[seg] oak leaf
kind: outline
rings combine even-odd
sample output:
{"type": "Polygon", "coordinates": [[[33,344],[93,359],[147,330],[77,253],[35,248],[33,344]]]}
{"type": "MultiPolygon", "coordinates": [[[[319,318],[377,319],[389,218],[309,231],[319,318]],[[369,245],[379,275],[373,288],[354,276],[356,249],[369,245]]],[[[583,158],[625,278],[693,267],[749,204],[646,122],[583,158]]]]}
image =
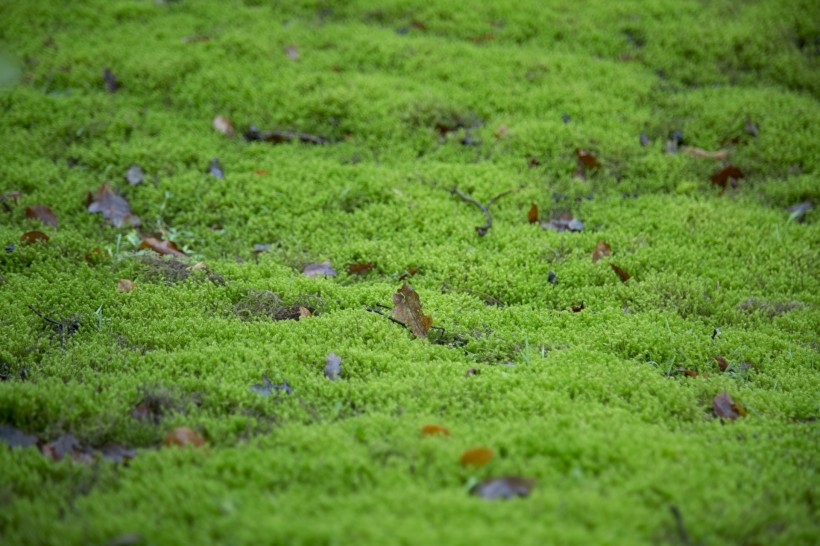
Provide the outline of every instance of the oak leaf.
{"type": "Polygon", "coordinates": [[[434,436],[439,435],[446,436],[450,436],[450,432],[449,429],[443,426],[435,424],[429,424],[422,426],[421,431],[423,436],[434,436]]]}
{"type": "Polygon", "coordinates": [[[432,317],[423,314],[421,302],[418,295],[410,285],[405,283],[392,297],[395,307],[392,312],[393,317],[407,326],[417,337],[421,338],[425,337],[432,324],[432,317]]]}

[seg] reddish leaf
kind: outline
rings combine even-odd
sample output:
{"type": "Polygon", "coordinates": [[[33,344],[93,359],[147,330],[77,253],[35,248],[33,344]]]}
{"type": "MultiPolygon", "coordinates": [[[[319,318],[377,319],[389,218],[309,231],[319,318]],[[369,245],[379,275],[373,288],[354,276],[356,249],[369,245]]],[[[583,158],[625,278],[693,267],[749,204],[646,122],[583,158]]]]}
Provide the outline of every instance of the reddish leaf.
{"type": "Polygon", "coordinates": [[[594,153],[589,151],[578,148],[574,150],[579,161],[583,166],[591,168],[600,168],[601,165],[594,153]]]}
{"type": "Polygon", "coordinates": [[[136,286],[133,280],[126,279],[119,279],[118,282],[117,287],[119,291],[128,293],[132,291],[136,286]]]}
{"type": "Polygon", "coordinates": [[[475,486],[470,490],[471,494],[476,495],[488,500],[503,499],[508,499],[516,496],[527,497],[536,484],[536,480],[531,478],[525,478],[517,476],[504,476],[506,477],[491,478],[483,481],[475,486]]]}
{"type": "Polygon", "coordinates": [[[530,169],[535,168],[541,165],[541,164],[540,160],[536,157],[537,156],[531,155],[528,161],[528,166],[530,169]]]}
{"type": "Polygon", "coordinates": [[[605,256],[611,256],[611,246],[607,243],[603,241],[599,241],[596,246],[592,254],[592,258],[593,264],[600,260],[605,256]]]}
{"type": "Polygon", "coordinates": [[[372,262],[365,263],[356,263],[348,265],[347,270],[349,274],[354,275],[363,275],[370,272],[376,265],[372,262]]]}
{"type": "Polygon", "coordinates": [[[501,139],[504,136],[508,133],[508,127],[505,125],[501,125],[498,129],[494,134],[494,138],[497,140],[501,139]]]}
{"type": "Polygon", "coordinates": [[[611,268],[612,268],[622,281],[622,282],[626,282],[630,279],[630,275],[624,270],[615,264],[614,263],[610,263],[611,268]]]}
{"type": "Polygon", "coordinates": [[[481,467],[486,465],[491,461],[494,456],[493,450],[483,447],[479,447],[464,451],[461,455],[459,459],[460,464],[465,467],[481,467]]]}
{"type": "Polygon", "coordinates": [[[6,425],[0,425],[0,442],[7,444],[10,448],[19,447],[25,447],[35,445],[38,440],[37,436],[27,434],[14,427],[6,425]]]}
{"type": "Polygon", "coordinates": [[[326,357],[324,372],[325,377],[333,381],[341,379],[342,368],[341,365],[341,357],[332,352],[326,357]]]}
{"type": "Polygon", "coordinates": [[[732,188],[737,186],[737,181],[745,177],[744,173],[737,167],[730,165],[713,174],[710,178],[712,183],[722,188],[726,188],[728,183],[732,188]]]}
{"type": "Polygon", "coordinates": [[[49,237],[44,233],[36,230],[24,233],[20,238],[20,240],[23,244],[30,245],[40,242],[46,243],[49,241],[49,237]]]}
{"type": "Polygon", "coordinates": [[[571,310],[574,312],[580,312],[585,308],[585,304],[583,302],[577,305],[573,305],[571,306],[571,310]]]}
{"type": "Polygon", "coordinates": [[[185,446],[192,445],[196,447],[199,447],[205,444],[205,440],[196,432],[192,429],[188,427],[178,427],[167,433],[165,440],[165,447],[176,446],[185,446]]]}
{"type": "Polygon", "coordinates": [[[213,128],[219,132],[230,137],[235,137],[235,129],[232,123],[227,117],[219,115],[214,118],[212,122],[213,128]]]}
{"type": "Polygon", "coordinates": [[[85,253],[85,258],[86,262],[93,264],[98,263],[107,258],[108,256],[103,250],[98,247],[94,247],[85,253]]]}
{"type": "Polygon", "coordinates": [[[685,368],[681,367],[676,367],[676,371],[681,373],[688,377],[697,377],[700,375],[699,372],[685,368]]]}
{"type": "Polygon", "coordinates": [[[142,241],[138,248],[143,249],[150,249],[161,255],[171,255],[181,257],[188,256],[184,252],[180,250],[176,244],[172,241],[164,241],[156,238],[148,237],[142,241]]]}
{"type": "Polygon", "coordinates": [[[432,317],[423,314],[422,307],[418,294],[414,290],[409,284],[404,284],[392,297],[395,307],[392,312],[392,317],[401,322],[411,329],[414,335],[420,338],[424,338],[432,323],[432,317]]]}
{"type": "Polygon", "coordinates": [[[115,93],[121,86],[112,72],[109,68],[105,68],[103,72],[103,77],[104,83],[106,90],[110,93],[115,93]]]}
{"type": "Polygon", "coordinates": [[[94,194],[89,193],[86,200],[88,211],[92,213],[102,213],[103,217],[110,222],[116,227],[120,227],[124,225],[130,225],[136,227],[141,225],[140,219],[132,213],[130,206],[126,200],[115,193],[109,184],[103,183],[94,194]]]}
{"type": "Polygon", "coordinates": [[[56,216],[48,206],[44,205],[32,205],[27,207],[26,206],[25,214],[27,218],[37,219],[45,225],[48,225],[57,228],[58,226],[58,221],[56,216]]]}
{"type": "Polygon", "coordinates": [[[718,364],[719,368],[721,372],[725,372],[727,370],[728,366],[729,365],[727,359],[720,355],[715,355],[714,358],[718,364]]]}
{"type": "Polygon", "coordinates": [[[428,424],[421,427],[421,432],[423,436],[437,436],[435,435],[449,436],[451,435],[450,431],[445,427],[440,425],[432,424],[428,424]]]}
{"type": "Polygon", "coordinates": [[[307,264],[303,270],[303,274],[310,277],[315,278],[320,275],[330,276],[334,276],[338,273],[331,265],[329,261],[324,261],[326,262],[307,264]]]}
{"type": "Polygon", "coordinates": [[[539,220],[539,213],[537,205],[533,202],[528,212],[528,222],[532,224],[533,223],[537,223],[539,220]]]}
{"type": "Polygon", "coordinates": [[[716,396],[713,401],[713,409],[716,416],[727,419],[734,420],[742,416],[746,416],[747,414],[744,408],[733,400],[728,394],[726,390],[716,396]]]}

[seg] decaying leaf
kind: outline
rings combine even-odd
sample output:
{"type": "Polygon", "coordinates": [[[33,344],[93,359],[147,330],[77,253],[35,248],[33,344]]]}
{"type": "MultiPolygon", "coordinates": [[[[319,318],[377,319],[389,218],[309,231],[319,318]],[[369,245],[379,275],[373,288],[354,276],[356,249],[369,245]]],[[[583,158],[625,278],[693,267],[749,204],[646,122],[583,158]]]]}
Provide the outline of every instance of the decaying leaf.
{"type": "Polygon", "coordinates": [[[58,221],[56,216],[48,206],[44,205],[33,205],[26,207],[25,214],[27,218],[37,219],[45,225],[47,225],[56,228],[58,227],[58,221]]]}
{"type": "Polygon", "coordinates": [[[132,213],[130,206],[126,200],[115,193],[113,189],[108,183],[103,183],[94,194],[89,193],[86,199],[87,210],[92,213],[101,213],[105,219],[109,221],[116,227],[120,227],[126,225],[137,227],[141,225],[140,219],[132,213]]]}
{"type": "Polygon", "coordinates": [[[126,172],[125,177],[129,184],[133,185],[137,185],[141,183],[144,179],[145,174],[141,166],[137,165],[132,165],[126,172]]]}
{"type": "Polygon", "coordinates": [[[49,241],[49,237],[45,233],[35,230],[24,233],[20,238],[21,242],[26,245],[31,245],[39,242],[46,243],[49,241]]]}
{"type": "Polygon", "coordinates": [[[266,374],[262,374],[262,384],[255,384],[250,387],[251,391],[263,396],[270,396],[272,392],[276,391],[277,392],[281,391],[291,395],[293,391],[290,385],[285,381],[280,384],[275,384],[270,381],[266,374]]]}
{"type": "Polygon", "coordinates": [[[297,60],[299,57],[299,49],[297,45],[293,44],[289,44],[284,47],[284,50],[289,59],[293,60],[297,60]]]}
{"type": "Polygon", "coordinates": [[[735,420],[739,417],[746,416],[747,414],[743,406],[735,402],[728,394],[726,390],[714,397],[713,404],[713,408],[714,412],[717,417],[735,420]]]}
{"type": "Polygon", "coordinates": [[[211,160],[208,166],[208,172],[214,176],[219,179],[224,179],[224,169],[217,157],[216,157],[211,160]]]}
{"type": "Polygon", "coordinates": [[[41,447],[41,452],[46,456],[56,461],[60,461],[65,455],[73,455],[80,450],[80,444],[77,438],[71,434],[64,434],[53,441],[46,444],[41,447]]]}
{"type": "Polygon", "coordinates": [[[471,367],[470,369],[469,367],[465,373],[465,377],[469,378],[470,377],[480,374],[480,370],[471,367]]]}
{"type": "Polygon", "coordinates": [[[481,467],[486,465],[494,458],[494,451],[485,447],[479,447],[464,451],[461,455],[459,459],[460,464],[465,467],[481,467]]]}
{"type": "Polygon", "coordinates": [[[403,280],[408,277],[414,276],[418,273],[419,269],[418,267],[408,267],[403,273],[399,275],[398,280],[403,280]]]}
{"type": "Polygon", "coordinates": [[[176,446],[186,446],[191,445],[197,447],[199,447],[205,444],[205,440],[195,431],[188,427],[178,427],[167,433],[165,440],[165,447],[176,446]]]}
{"type": "Polygon", "coordinates": [[[536,480],[531,478],[526,478],[518,476],[504,476],[506,477],[490,478],[483,481],[475,486],[470,490],[471,494],[476,495],[488,500],[503,499],[509,499],[517,496],[524,497],[528,496],[536,484],[536,480]]]}
{"type": "Polygon", "coordinates": [[[407,326],[418,338],[424,338],[432,325],[432,317],[423,314],[422,307],[419,296],[411,286],[405,283],[392,297],[395,306],[392,312],[393,317],[407,326]]]}
{"type": "Polygon", "coordinates": [[[297,133],[289,131],[268,131],[260,130],[252,124],[244,134],[244,138],[249,141],[261,141],[276,144],[299,141],[300,142],[310,144],[328,144],[332,141],[326,137],[302,133],[297,133]]]}
{"type": "Polygon", "coordinates": [[[729,156],[730,150],[722,149],[714,152],[705,150],[701,148],[689,146],[683,146],[680,150],[694,157],[721,160],[725,159],[729,156]]]}
{"type": "Polygon", "coordinates": [[[117,79],[113,73],[109,68],[105,68],[103,72],[103,79],[106,90],[110,93],[116,93],[120,87],[120,85],[117,79]]]}
{"type": "Polygon", "coordinates": [[[166,241],[158,239],[152,237],[148,237],[142,241],[138,248],[143,249],[150,249],[159,254],[164,255],[169,255],[182,257],[187,256],[173,241],[166,241]]]}
{"type": "Polygon", "coordinates": [[[584,224],[581,220],[574,218],[572,214],[568,212],[558,212],[548,221],[541,221],[540,226],[544,229],[553,229],[559,232],[569,231],[572,232],[578,232],[584,230],[584,224]]]}
{"type": "Polygon", "coordinates": [[[126,279],[119,279],[118,281],[117,288],[119,291],[127,293],[132,291],[136,286],[133,280],[126,279]]]}
{"type": "Polygon", "coordinates": [[[334,276],[338,273],[331,265],[329,261],[318,263],[312,263],[305,266],[303,270],[303,274],[309,277],[315,278],[321,275],[330,276],[334,276]]]}
{"type": "Polygon", "coordinates": [[[609,263],[614,272],[618,275],[622,282],[626,282],[630,279],[630,275],[624,270],[615,264],[613,263],[609,263]]]}
{"type": "Polygon", "coordinates": [[[601,165],[594,153],[580,148],[576,148],[575,153],[579,161],[583,166],[591,168],[600,168],[601,165]]]}
{"type": "Polygon", "coordinates": [[[25,447],[37,444],[38,438],[34,435],[27,434],[14,427],[6,425],[0,425],[0,442],[7,444],[10,447],[25,447]]]}
{"type": "Polygon", "coordinates": [[[421,427],[421,434],[424,436],[435,436],[439,435],[444,436],[451,436],[450,430],[445,427],[440,425],[434,424],[428,424],[421,427]]]}
{"type": "Polygon", "coordinates": [[[333,381],[341,379],[342,368],[341,367],[341,357],[332,352],[326,357],[324,371],[324,376],[333,381]]]}
{"type": "Polygon", "coordinates": [[[533,202],[528,212],[528,222],[532,224],[533,223],[537,223],[539,220],[539,211],[537,205],[533,202]]]}
{"type": "Polygon", "coordinates": [[[720,355],[715,355],[714,358],[717,363],[719,368],[721,372],[725,372],[728,368],[729,364],[726,358],[720,355]]]}
{"type": "Polygon", "coordinates": [[[605,256],[611,256],[611,246],[607,243],[603,241],[599,241],[596,246],[592,254],[592,259],[593,263],[595,263],[602,259],[605,256]]]}
{"type": "Polygon", "coordinates": [[[213,119],[212,124],[213,128],[219,132],[229,137],[235,137],[235,129],[233,125],[229,119],[224,116],[218,115],[213,119]]]}
{"type": "Polygon", "coordinates": [[[494,134],[494,138],[497,140],[501,139],[504,136],[508,133],[508,128],[507,126],[502,124],[494,134]]]}
{"type": "Polygon", "coordinates": [[[371,262],[367,262],[365,263],[355,263],[348,265],[347,270],[348,274],[355,275],[363,275],[370,272],[375,267],[375,263],[371,262]]]}
{"type": "Polygon", "coordinates": [[[713,184],[725,189],[727,185],[731,187],[737,187],[737,181],[745,177],[744,173],[737,167],[729,165],[714,174],[709,178],[713,184]]]}
{"type": "Polygon", "coordinates": [[[121,445],[109,443],[104,446],[100,451],[100,452],[105,459],[118,463],[125,462],[132,459],[136,456],[136,450],[125,448],[121,445]]]}

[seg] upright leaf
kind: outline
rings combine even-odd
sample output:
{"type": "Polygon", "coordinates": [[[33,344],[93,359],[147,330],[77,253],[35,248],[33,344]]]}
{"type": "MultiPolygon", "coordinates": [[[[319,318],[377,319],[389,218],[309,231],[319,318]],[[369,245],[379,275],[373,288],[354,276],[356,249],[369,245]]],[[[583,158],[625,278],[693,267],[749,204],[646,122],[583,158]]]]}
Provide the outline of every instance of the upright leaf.
{"type": "Polygon", "coordinates": [[[407,326],[417,337],[421,338],[425,337],[432,324],[432,317],[423,314],[422,307],[419,296],[411,286],[405,283],[392,297],[395,307],[392,312],[393,317],[407,326]]]}

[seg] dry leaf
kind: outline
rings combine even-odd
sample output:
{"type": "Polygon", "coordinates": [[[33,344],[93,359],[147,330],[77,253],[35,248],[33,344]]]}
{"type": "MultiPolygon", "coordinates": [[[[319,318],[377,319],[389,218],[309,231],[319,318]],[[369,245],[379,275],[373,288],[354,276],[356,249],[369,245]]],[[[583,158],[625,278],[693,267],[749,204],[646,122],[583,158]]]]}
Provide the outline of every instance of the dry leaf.
{"type": "Polygon", "coordinates": [[[725,189],[729,185],[732,187],[737,187],[737,181],[745,177],[744,173],[737,167],[730,165],[713,174],[710,178],[712,183],[725,189]]]}
{"type": "Polygon", "coordinates": [[[334,276],[338,273],[331,265],[329,261],[324,261],[326,262],[307,264],[303,270],[303,274],[310,277],[315,278],[320,275],[330,276],[334,276]]]}
{"type": "Polygon", "coordinates": [[[486,465],[491,461],[494,456],[493,450],[483,447],[479,447],[464,451],[461,455],[459,459],[460,464],[465,467],[481,467],[486,465]]]}
{"type": "Polygon", "coordinates": [[[432,317],[423,314],[422,307],[418,294],[414,290],[409,284],[404,284],[392,297],[395,307],[392,312],[392,317],[401,322],[411,329],[414,335],[420,338],[424,338],[432,323],[432,317]]]}
{"type": "Polygon", "coordinates": [[[127,293],[132,291],[136,286],[133,280],[125,279],[119,279],[117,287],[119,291],[127,293]]]}
{"type": "Polygon", "coordinates": [[[527,497],[536,484],[536,480],[531,478],[525,478],[517,476],[504,476],[506,477],[491,478],[483,481],[475,486],[470,490],[471,494],[476,495],[488,500],[503,499],[508,499],[516,496],[527,497]]]}
{"type": "Polygon", "coordinates": [[[224,169],[217,157],[216,157],[211,160],[208,166],[208,171],[214,176],[219,179],[224,179],[224,169]]]}
{"type": "Polygon", "coordinates": [[[434,424],[428,424],[421,427],[421,434],[424,436],[437,436],[435,435],[449,436],[451,435],[450,431],[446,427],[434,424]]]}
{"type": "Polygon", "coordinates": [[[30,245],[40,242],[46,243],[49,241],[49,237],[44,233],[36,230],[24,233],[20,238],[20,240],[23,244],[30,245]]]}
{"type": "Polygon", "coordinates": [[[362,275],[370,272],[376,265],[372,262],[365,263],[356,263],[348,265],[347,270],[349,274],[354,275],[362,275]]]}
{"type": "Polygon", "coordinates": [[[207,265],[203,262],[197,262],[197,263],[193,265],[186,268],[189,271],[207,271],[207,265]]]}
{"type": "Polygon", "coordinates": [[[44,224],[56,228],[58,227],[58,221],[56,216],[48,206],[44,205],[33,205],[26,207],[25,214],[27,218],[37,219],[44,224]]]}
{"type": "Polygon", "coordinates": [[[196,432],[192,429],[188,427],[178,427],[167,433],[165,440],[165,447],[176,446],[185,446],[192,445],[196,447],[199,447],[205,444],[205,440],[196,432]]]}
{"type": "Polygon", "coordinates": [[[537,223],[539,220],[539,213],[537,205],[533,202],[528,212],[528,222],[532,224],[533,223],[537,223]]]}
{"type": "Polygon", "coordinates": [[[132,165],[126,172],[125,177],[128,182],[132,185],[137,185],[141,183],[144,179],[145,174],[141,166],[137,165],[132,165]]]}
{"type": "Polygon", "coordinates": [[[591,168],[600,168],[601,165],[594,153],[589,151],[578,148],[574,150],[579,161],[583,166],[591,168]]]}
{"type": "Polygon", "coordinates": [[[312,314],[310,310],[304,307],[300,306],[298,310],[299,314],[299,319],[303,318],[307,318],[312,316],[312,314]]]}
{"type": "Polygon", "coordinates": [[[341,357],[332,352],[326,357],[324,372],[325,377],[333,381],[341,379],[342,368],[341,367],[341,357]]]}
{"type": "Polygon", "coordinates": [[[744,408],[733,400],[728,394],[726,390],[716,396],[713,401],[713,409],[716,416],[727,419],[734,420],[742,416],[746,416],[747,414],[744,408]]]}
{"type": "Polygon", "coordinates": [[[294,60],[299,59],[299,50],[297,45],[293,44],[289,44],[284,47],[284,50],[289,59],[294,60]]]}
{"type": "Polygon", "coordinates": [[[172,241],[165,241],[150,237],[142,241],[138,248],[141,249],[150,249],[162,255],[170,255],[182,257],[187,256],[184,252],[180,250],[176,244],[172,241]]]}
{"type": "Polygon", "coordinates": [[[464,376],[468,378],[472,376],[479,375],[480,373],[479,369],[473,368],[469,368],[466,372],[464,376]]]}
{"type": "Polygon", "coordinates": [[[130,206],[126,200],[115,193],[109,184],[103,183],[94,194],[89,193],[86,200],[87,210],[92,213],[102,213],[105,219],[109,221],[116,227],[120,227],[124,225],[130,225],[136,227],[141,225],[140,219],[132,213],[130,206]]]}
{"type": "Polygon", "coordinates": [[[612,268],[622,281],[622,282],[626,282],[630,279],[630,275],[624,270],[618,266],[613,263],[610,263],[611,268],[612,268]]]}
{"type": "Polygon", "coordinates": [[[214,118],[212,124],[213,128],[219,132],[230,137],[235,137],[235,129],[230,120],[226,117],[219,115],[214,118]]]}
{"type": "Polygon", "coordinates": [[[559,212],[550,221],[541,221],[540,226],[544,229],[553,229],[559,232],[569,231],[572,232],[576,232],[583,231],[584,227],[585,227],[583,221],[574,218],[572,214],[568,212],[559,212]]]}
{"type": "Polygon", "coordinates": [[[600,260],[605,256],[611,256],[611,246],[607,243],[603,241],[599,241],[596,246],[592,254],[592,258],[593,264],[600,260]]]}
{"type": "Polygon", "coordinates": [[[718,365],[721,372],[725,372],[729,366],[728,362],[726,358],[720,355],[715,355],[714,358],[716,361],[718,365]]]}

